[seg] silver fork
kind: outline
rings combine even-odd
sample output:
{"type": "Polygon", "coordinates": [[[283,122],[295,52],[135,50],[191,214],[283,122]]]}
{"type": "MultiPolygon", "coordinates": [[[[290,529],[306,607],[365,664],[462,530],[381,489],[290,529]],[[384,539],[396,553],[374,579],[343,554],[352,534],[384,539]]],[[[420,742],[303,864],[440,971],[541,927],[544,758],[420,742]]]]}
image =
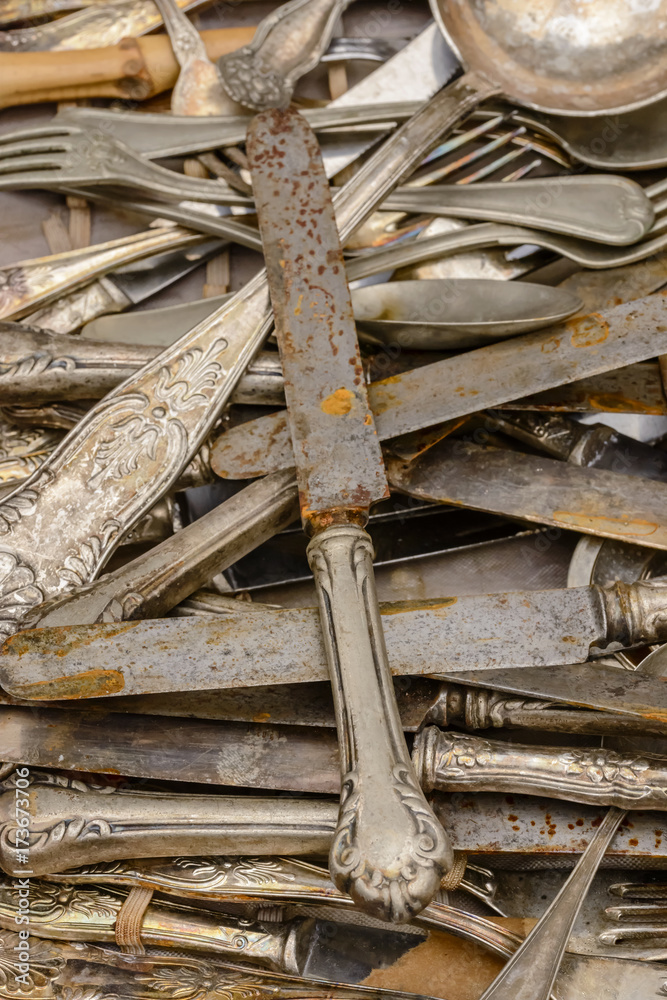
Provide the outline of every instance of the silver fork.
{"type": "Polygon", "coordinates": [[[35,130],[27,137],[12,141],[11,135],[0,140],[0,189],[46,188],[53,190],[72,185],[113,185],[138,191],[153,199],[175,201],[186,199],[224,205],[246,205],[247,199],[220,181],[191,178],[166,169],[140,157],[132,149],[101,130],[86,131],[63,122],[35,130]]]}

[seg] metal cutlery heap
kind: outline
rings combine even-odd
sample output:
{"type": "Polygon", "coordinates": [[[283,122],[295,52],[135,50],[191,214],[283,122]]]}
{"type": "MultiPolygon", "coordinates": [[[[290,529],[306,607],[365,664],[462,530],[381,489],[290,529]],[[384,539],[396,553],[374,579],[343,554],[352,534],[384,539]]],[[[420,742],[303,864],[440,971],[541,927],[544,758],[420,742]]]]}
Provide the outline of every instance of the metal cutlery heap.
{"type": "MultiPolygon", "coordinates": [[[[169,86],[157,52],[169,39],[177,80],[167,107],[63,106],[0,121],[0,199],[29,216],[42,201],[92,212],[96,242],[81,246],[67,231],[48,256],[16,237],[0,268],[0,993],[76,1000],[249,997],[481,997],[485,1000],[637,1000],[666,994],[667,704],[663,683],[667,644],[667,335],[664,118],[666,5],[535,3],[528,19],[509,4],[432,1],[379,39],[355,28],[367,14],[344,0],[289,0],[240,37],[213,42],[221,12],[184,0],[109,0],[109,5],[26,0],[4,10],[0,65],[43,52],[50,73],[73,54],[55,95],[97,99],[128,88],[141,100],[169,86]],[[103,76],[114,46],[129,59],[123,80],[103,76]],[[346,88],[352,61],[371,60],[361,80],[346,88]],[[443,931],[470,943],[455,954],[443,931]],[[137,41],[163,21],[168,35],[137,41]],[[331,42],[346,7],[345,37],[331,42]],[[191,292],[206,266],[205,294],[191,292]]],[[[47,70],[34,82],[34,101],[48,100],[47,70]]]]}

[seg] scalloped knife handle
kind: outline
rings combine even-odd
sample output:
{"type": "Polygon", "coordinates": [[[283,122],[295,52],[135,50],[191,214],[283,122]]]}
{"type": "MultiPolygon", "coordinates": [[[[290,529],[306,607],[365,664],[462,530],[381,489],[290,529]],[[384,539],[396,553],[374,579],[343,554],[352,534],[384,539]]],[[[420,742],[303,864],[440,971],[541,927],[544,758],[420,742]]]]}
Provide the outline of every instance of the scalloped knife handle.
{"type": "Polygon", "coordinates": [[[314,536],[307,550],[317,589],[324,643],[329,663],[341,753],[342,789],[339,816],[329,858],[330,873],[337,887],[351,896],[360,907],[382,919],[403,923],[425,907],[438,889],[443,872],[452,866],[453,858],[448,838],[429,806],[415,777],[395,702],[375,590],[371,539],[362,527],[352,524],[329,526],[314,536]]]}
{"type": "Polygon", "coordinates": [[[329,45],[338,18],[354,0],[290,0],[264,19],[251,43],[218,59],[218,67],[222,83],[229,96],[239,103],[256,110],[262,110],[273,107],[285,107],[289,104],[296,81],[316,66],[329,45]]]}

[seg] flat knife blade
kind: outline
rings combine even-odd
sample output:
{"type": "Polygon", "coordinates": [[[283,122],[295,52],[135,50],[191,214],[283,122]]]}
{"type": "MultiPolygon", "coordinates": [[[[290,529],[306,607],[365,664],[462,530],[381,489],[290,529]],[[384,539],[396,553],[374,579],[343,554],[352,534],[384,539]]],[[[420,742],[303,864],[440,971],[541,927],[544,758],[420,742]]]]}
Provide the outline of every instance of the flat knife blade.
{"type": "Polygon", "coordinates": [[[380,446],[369,406],[342,251],[330,190],[317,141],[306,121],[296,111],[272,109],[255,117],[248,130],[247,151],[282,364],[289,425],[294,448],[302,522],[311,539],[308,555],[317,590],[325,652],[331,677],[341,750],[342,793],[340,815],[328,862],[334,883],[364,910],[383,919],[401,922],[422,910],[437,891],[442,874],[454,863],[450,845],[425,798],[413,772],[394,695],[375,591],[371,540],[364,529],[372,503],[389,495],[380,446]]]}
{"type": "MultiPolygon", "coordinates": [[[[0,679],[3,689],[16,698],[42,700],[114,695],[132,695],[322,681],[328,678],[326,649],[316,608],[270,610],[256,609],[249,613],[207,618],[196,617],[147,620],[110,624],[59,626],[23,631],[7,639],[0,650],[0,679]]],[[[514,668],[552,667],[586,661],[594,649],[618,648],[619,642],[640,644],[666,636],[667,624],[655,615],[664,607],[666,583],[660,580],[629,584],[439,598],[432,601],[383,604],[379,607],[393,674],[450,676],[464,671],[491,672],[487,686],[496,687],[495,677],[514,668]]],[[[619,684],[627,675],[617,670],[619,684]]],[[[661,686],[653,681],[653,690],[659,693],[661,686]]]]}
{"type": "MultiPolygon", "coordinates": [[[[499,408],[519,398],[648,359],[667,352],[667,296],[659,291],[642,299],[474,350],[370,384],[367,392],[380,441],[491,408],[499,408]]],[[[261,425],[249,422],[226,433],[216,443],[211,454],[214,472],[236,478],[230,470],[247,468],[254,457],[253,475],[262,474],[257,468],[284,468],[294,465],[285,416],[275,414],[261,425]]]]}

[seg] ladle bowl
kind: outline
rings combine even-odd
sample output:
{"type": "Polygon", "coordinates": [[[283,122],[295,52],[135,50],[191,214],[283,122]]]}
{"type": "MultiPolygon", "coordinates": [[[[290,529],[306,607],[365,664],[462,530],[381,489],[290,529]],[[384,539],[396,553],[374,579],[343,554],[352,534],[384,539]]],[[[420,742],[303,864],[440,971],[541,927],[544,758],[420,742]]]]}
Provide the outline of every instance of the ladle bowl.
{"type": "Polygon", "coordinates": [[[436,22],[466,69],[497,84],[506,99],[523,106],[556,114],[599,116],[601,112],[621,112],[640,107],[667,95],[667,0],[429,0],[436,22]]]}

